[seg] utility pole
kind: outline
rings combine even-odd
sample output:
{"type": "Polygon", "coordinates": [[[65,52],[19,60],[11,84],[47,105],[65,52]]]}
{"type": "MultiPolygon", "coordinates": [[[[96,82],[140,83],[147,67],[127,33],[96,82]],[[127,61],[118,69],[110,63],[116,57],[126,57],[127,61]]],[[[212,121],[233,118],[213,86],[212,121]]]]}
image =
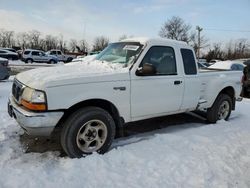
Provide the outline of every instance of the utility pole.
{"type": "Polygon", "coordinates": [[[197,54],[198,57],[197,57],[199,61],[200,55],[200,50],[201,46],[200,42],[201,44],[200,32],[204,29],[200,28],[202,27],[196,26],[196,30],[198,31],[198,41],[197,54]]]}

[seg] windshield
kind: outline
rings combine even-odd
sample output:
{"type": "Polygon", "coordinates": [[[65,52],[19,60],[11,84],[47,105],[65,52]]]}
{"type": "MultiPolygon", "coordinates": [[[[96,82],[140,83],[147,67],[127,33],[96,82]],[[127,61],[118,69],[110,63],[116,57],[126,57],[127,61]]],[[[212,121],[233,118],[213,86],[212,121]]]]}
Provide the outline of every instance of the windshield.
{"type": "Polygon", "coordinates": [[[137,42],[120,42],[116,43],[113,43],[108,45],[101,53],[97,55],[96,60],[105,61],[109,63],[115,63],[124,64],[125,66],[132,63],[137,57],[140,53],[143,45],[137,42]]]}

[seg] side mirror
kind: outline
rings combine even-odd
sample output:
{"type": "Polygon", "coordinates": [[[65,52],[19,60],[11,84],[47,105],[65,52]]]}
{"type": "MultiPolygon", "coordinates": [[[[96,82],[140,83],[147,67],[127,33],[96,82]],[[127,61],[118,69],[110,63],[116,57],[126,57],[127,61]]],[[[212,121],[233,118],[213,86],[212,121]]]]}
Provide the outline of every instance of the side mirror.
{"type": "Polygon", "coordinates": [[[153,65],[148,63],[144,63],[143,66],[137,69],[136,74],[138,76],[151,76],[155,75],[157,71],[156,72],[156,67],[153,65]]]}

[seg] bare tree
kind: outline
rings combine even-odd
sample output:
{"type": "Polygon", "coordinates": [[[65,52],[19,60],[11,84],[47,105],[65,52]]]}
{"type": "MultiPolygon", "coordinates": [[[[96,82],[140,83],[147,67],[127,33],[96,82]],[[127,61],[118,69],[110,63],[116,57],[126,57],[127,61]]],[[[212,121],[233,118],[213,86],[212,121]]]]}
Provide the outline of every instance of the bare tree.
{"type": "Polygon", "coordinates": [[[243,58],[246,51],[247,45],[247,39],[238,39],[240,40],[236,41],[234,50],[235,58],[243,58]]]}
{"type": "MultiPolygon", "coordinates": [[[[198,37],[196,33],[194,31],[190,36],[190,42],[189,42],[190,44],[194,49],[196,56],[198,52],[198,37]]],[[[206,35],[201,35],[200,38],[200,49],[201,49],[205,48],[209,46],[208,42],[209,40],[204,36],[206,35]]]]}
{"type": "Polygon", "coordinates": [[[233,41],[231,40],[226,44],[225,57],[227,59],[233,59],[234,54],[233,53],[233,49],[232,45],[233,41]]]}
{"type": "Polygon", "coordinates": [[[3,30],[4,29],[0,30],[0,43],[1,47],[11,47],[15,45],[14,32],[15,31],[11,31],[3,30]]]}
{"type": "Polygon", "coordinates": [[[133,36],[134,35],[127,36],[129,35],[124,34],[120,36],[118,40],[119,41],[121,41],[128,38],[132,38],[133,36]]]}
{"type": "Polygon", "coordinates": [[[239,39],[235,41],[230,40],[230,42],[226,44],[225,58],[227,59],[234,60],[232,59],[246,58],[250,57],[250,46],[247,40],[248,39],[239,39]]]}
{"type": "Polygon", "coordinates": [[[124,34],[120,36],[118,40],[119,41],[121,41],[125,39],[130,38],[125,34],[124,34]]]}
{"type": "Polygon", "coordinates": [[[57,37],[50,35],[46,35],[44,41],[44,45],[46,45],[42,48],[46,51],[53,49],[56,49],[59,45],[59,43],[57,37]]]}
{"type": "Polygon", "coordinates": [[[40,32],[36,30],[33,30],[29,32],[28,35],[29,40],[30,44],[30,47],[35,49],[39,49],[41,47],[39,46],[40,40],[41,32],[40,32]]]}
{"type": "Polygon", "coordinates": [[[17,45],[21,47],[23,49],[30,48],[29,39],[29,37],[27,33],[25,32],[20,32],[22,33],[18,33],[16,36],[16,41],[17,45]]]}
{"type": "Polygon", "coordinates": [[[99,36],[101,37],[96,37],[94,41],[93,48],[92,50],[95,51],[100,51],[104,49],[108,44],[109,43],[109,39],[103,36],[99,36]]]}
{"type": "Polygon", "coordinates": [[[190,41],[190,33],[191,25],[185,23],[183,19],[179,17],[175,16],[174,16],[170,19],[169,19],[164,23],[159,32],[159,36],[165,38],[173,39],[188,42],[190,41]]]}
{"type": "Polygon", "coordinates": [[[66,41],[64,41],[63,36],[61,33],[58,38],[58,44],[59,42],[58,46],[59,44],[59,49],[64,52],[65,52],[66,48],[66,41]]]}
{"type": "Polygon", "coordinates": [[[69,47],[72,52],[75,52],[77,48],[76,49],[77,45],[77,40],[73,39],[71,39],[69,43],[69,47]]]}
{"type": "Polygon", "coordinates": [[[79,49],[79,52],[87,52],[88,50],[88,42],[87,44],[86,40],[82,39],[83,40],[80,40],[78,45],[79,49]]]}
{"type": "Polygon", "coordinates": [[[220,60],[224,59],[224,53],[221,47],[221,44],[219,43],[215,43],[213,46],[213,48],[209,50],[206,56],[207,61],[209,61],[213,59],[222,59],[220,60]]]}

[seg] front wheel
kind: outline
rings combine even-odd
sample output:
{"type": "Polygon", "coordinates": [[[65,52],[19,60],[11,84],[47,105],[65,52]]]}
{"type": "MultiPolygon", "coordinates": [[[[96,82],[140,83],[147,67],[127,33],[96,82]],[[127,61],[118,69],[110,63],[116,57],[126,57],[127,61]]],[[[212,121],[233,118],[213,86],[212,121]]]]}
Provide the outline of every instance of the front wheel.
{"type": "Polygon", "coordinates": [[[79,158],[85,155],[92,154],[90,153],[97,152],[103,154],[108,150],[111,145],[115,135],[115,124],[113,119],[110,114],[106,111],[100,108],[96,107],[87,107],[79,110],[74,113],[67,119],[63,125],[61,136],[61,144],[64,150],[70,158],[79,158]]]}
{"type": "Polygon", "coordinates": [[[225,94],[222,94],[218,96],[214,103],[212,107],[207,110],[207,118],[208,122],[212,123],[216,123],[218,121],[216,120],[221,120],[223,119],[227,121],[229,118],[231,114],[232,108],[232,98],[229,96],[225,94]]]}

